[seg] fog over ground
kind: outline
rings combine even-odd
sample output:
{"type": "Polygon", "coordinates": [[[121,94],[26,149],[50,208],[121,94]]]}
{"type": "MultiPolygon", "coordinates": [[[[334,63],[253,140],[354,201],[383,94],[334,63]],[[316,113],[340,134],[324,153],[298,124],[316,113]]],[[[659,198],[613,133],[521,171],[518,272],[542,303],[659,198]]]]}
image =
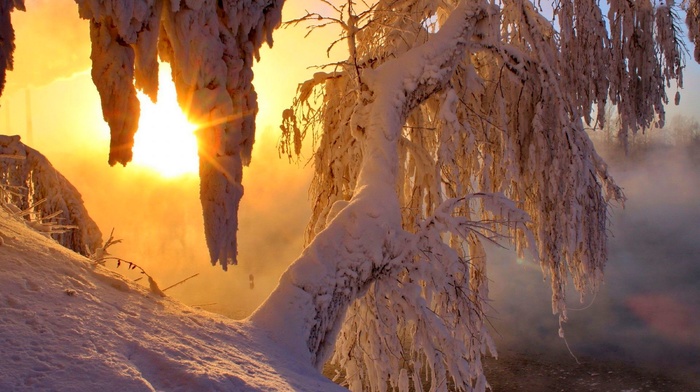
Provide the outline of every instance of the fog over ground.
{"type": "MultiPolygon", "coordinates": [[[[110,133],[102,117],[99,97],[90,77],[90,37],[88,21],[79,19],[77,6],[73,0],[26,0],[27,12],[13,11],[12,20],[16,33],[15,70],[8,73],[7,87],[0,101],[0,133],[22,135],[22,141],[43,153],[81,192],[88,209],[106,237],[115,228],[115,237],[124,241],[110,249],[113,255],[137,263],[157,279],[162,288],[197,273],[201,275],[166,292],[188,304],[197,305],[238,318],[245,317],[265,299],[286,267],[302,250],[301,236],[309,209],[305,199],[310,170],[279,159],[276,149],[277,134],[270,130],[279,126],[282,110],[290,103],[297,84],[313,72],[306,62],[319,63],[327,61],[324,50],[309,51],[296,45],[306,32],[300,29],[275,35],[275,53],[266,47],[261,50],[263,61],[257,64],[255,83],[259,96],[258,130],[252,166],[244,172],[246,194],[241,205],[239,241],[240,266],[227,273],[210,266],[204,238],[199,192],[199,180],[195,174],[166,179],[158,173],[133,165],[111,168],[106,164],[110,133]]],[[[309,6],[305,2],[291,0],[285,7],[286,16],[302,12],[309,6]]],[[[167,150],[171,141],[164,137],[159,148],[167,150]]],[[[319,40],[306,40],[309,49],[319,40]]],[[[152,131],[140,128],[140,134],[152,131]]]]}
{"type": "MultiPolygon", "coordinates": [[[[280,161],[275,154],[274,161],[259,159],[259,163],[246,170],[248,181],[240,213],[239,250],[239,266],[234,266],[226,272],[210,265],[204,237],[202,215],[198,189],[199,181],[196,175],[187,175],[171,179],[164,179],[154,172],[107,167],[102,156],[85,157],[78,159],[67,157],[61,160],[60,168],[81,192],[90,213],[107,238],[114,227],[114,237],[124,241],[109,249],[112,255],[138,264],[157,280],[161,289],[195,274],[200,275],[166,292],[188,304],[198,306],[236,318],[246,317],[265,299],[275,286],[279,276],[302,250],[302,235],[309,210],[305,192],[310,177],[296,166],[280,161]]],[[[131,278],[140,278],[139,274],[121,267],[118,271],[131,278]]],[[[259,145],[274,150],[274,141],[262,140],[259,145]]],[[[116,267],[116,262],[108,262],[109,267],[116,267]]]]}
{"type": "MultiPolygon", "coordinates": [[[[700,375],[700,284],[700,186],[699,151],[680,147],[661,147],[638,158],[606,154],[615,178],[624,189],[628,200],[623,207],[611,208],[610,253],[603,286],[595,297],[587,296],[581,304],[578,295],[571,290],[569,297],[569,321],[564,326],[567,341],[574,355],[635,364],[654,369],[700,375]]],[[[549,282],[543,282],[539,267],[528,262],[520,262],[512,253],[497,250],[490,266],[492,306],[492,321],[497,332],[495,337],[500,349],[559,355],[564,360],[575,361],[568,353],[565,342],[559,338],[557,318],[551,315],[549,282]]]]}

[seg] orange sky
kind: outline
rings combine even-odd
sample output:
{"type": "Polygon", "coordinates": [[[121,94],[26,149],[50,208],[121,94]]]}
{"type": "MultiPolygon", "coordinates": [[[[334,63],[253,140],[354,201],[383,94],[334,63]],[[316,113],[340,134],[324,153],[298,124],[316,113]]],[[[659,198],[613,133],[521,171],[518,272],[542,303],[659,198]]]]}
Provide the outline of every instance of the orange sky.
{"type": "MultiPolygon", "coordinates": [[[[58,119],[62,126],[64,121],[74,127],[76,121],[81,122],[77,139],[90,139],[95,142],[104,138],[106,129],[101,118],[96,89],[91,85],[89,73],[90,61],[89,25],[87,21],[79,19],[76,4],[71,0],[26,0],[27,12],[13,11],[12,18],[16,33],[15,70],[9,73],[5,92],[0,102],[4,107],[0,117],[0,125],[7,126],[7,110],[10,110],[10,131],[21,134],[26,130],[25,99],[25,89],[31,85],[33,111],[40,110],[45,101],[52,102],[47,105],[64,114],[58,119]],[[60,28],[55,26],[60,20],[60,28]]],[[[258,129],[277,128],[283,108],[289,105],[297,84],[310,76],[314,71],[307,67],[328,62],[324,52],[329,38],[327,29],[321,34],[314,34],[304,40],[305,29],[299,28],[283,28],[276,31],[274,49],[264,47],[261,51],[261,62],[255,65],[255,86],[259,96],[258,129]]],[[[284,20],[302,15],[309,3],[302,0],[288,0],[284,10],[284,20]]],[[[40,133],[42,124],[38,123],[33,126],[40,133]]]]}
{"type": "MultiPolygon", "coordinates": [[[[315,72],[306,67],[326,62],[324,36],[315,34],[308,40],[301,40],[306,31],[299,29],[281,29],[276,32],[274,49],[264,48],[261,52],[261,62],[255,66],[255,84],[261,109],[257,119],[258,128],[252,166],[244,172],[245,195],[241,204],[239,238],[239,266],[226,273],[210,266],[205,247],[196,173],[167,179],[135,163],[125,168],[107,166],[109,130],[102,118],[99,97],[90,77],[90,47],[88,22],[78,18],[77,5],[71,0],[26,0],[27,13],[15,11],[12,16],[16,34],[15,70],[8,73],[7,88],[0,102],[0,126],[5,134],[20,134],[25,142],[45,154],[60,171],[81,191],[88,210],[106,236],[115,227],[115,236],[125,241],[112,249],[112,254],[140,264],[164,287],[195,273],[200,276],[168,292],[189,304],[217,303],[207,308],[237,317],[243,317],[257,306],[273,288],[280,274],[301,251],[303,230],[308,216],[307,189],[310,178],[309,170],[278,158],[276,146],[282,110],[290,104],[297,84],[315,72]],[[27,89],[30,94],[32,138],[27,135],[27,89]],[[255,289],[249,289],[249,274],[255,275],[255,289]]],[[[289,1],[285,7],[285,20],[303,12],[305,1],[289,1]]],[[[136,138],[154,131],[140,128],[136,138]]],[[[164,86],[163,90],[172,90],[172,86],[164,86]]]]}

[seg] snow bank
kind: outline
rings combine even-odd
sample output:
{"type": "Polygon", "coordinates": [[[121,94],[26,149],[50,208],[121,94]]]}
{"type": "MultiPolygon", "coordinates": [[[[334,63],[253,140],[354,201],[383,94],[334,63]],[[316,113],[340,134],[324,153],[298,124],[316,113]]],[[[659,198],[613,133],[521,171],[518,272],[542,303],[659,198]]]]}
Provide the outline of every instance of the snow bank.
{"type": "Polygon", "coordinates": [[[152,295],[147,289],[99,266],[93,266],[89,260],[64,248],[30,229],[22,222],[0,209],[0,358],[0,390],[121,391],[331,391],[343,389],[323,377],[305,361],[299,361],[278,347],[252,325],[188,307],[173,300],[152,295]]]}

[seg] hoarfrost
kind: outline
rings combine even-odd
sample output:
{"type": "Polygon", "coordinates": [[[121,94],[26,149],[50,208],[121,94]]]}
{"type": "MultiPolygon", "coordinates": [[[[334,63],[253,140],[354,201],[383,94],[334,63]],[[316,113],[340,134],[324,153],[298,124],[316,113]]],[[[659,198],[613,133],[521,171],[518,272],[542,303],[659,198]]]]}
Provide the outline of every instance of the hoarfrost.
{"type": "MultiPolygon", "coordinates": [[[[338,7],[339,17],[322,20],[339,24],[351,57],[331,72],[301,84],[291,108],[284,112],[282,152],[293,158],[305,136],[313,137],[315,174],[312,184],[312,218],[307,230],[308,248],[298,263],[318,265],[319,271],[355,271],[359,277],[369,269],[372,281],[359,280],[363,288],[356,300],[344,299],[347,309],[333,358],[344,370],[352,390],[422,389],[421,380],[425,376],[438,391],[450,380],[460,390],[484,390],[487,385],[481,369],[481,355],[493,349],[483,310],[489,300],[485,242],[509,240],[522,258],[527,249],[540,264],[545,277],[551,279],[552,307],[562,323],[566,321],[566,289],[571,280],[581,295],[598,290],[606,260],[608,202],[624,202],[624,197],[584,131],[584,123],[602,126],[605,104],[615,104],[622,120],[621,137],[650,124],[663,124],[668,89],[682,87],[683,55],[675,3],[611,1],[607,16],[596,0],[570,0],[553,2],[553,17],[544,16],[538,2],[515,0],[496,2],[447,2],[432,0],[378,0],[366,11],[356,13],[351,3],[338,7]],[[395,222],[389,198],[399,205],[400,227],[389,222],[385,243],[369,237],[336,237],[339,258],[362,251],[366,260],[384,259],[353,267],[323,258],[329,234],[365,215],[395,222]],[[359,201],[378,181],[389,185],[375,196],[382,211],[359,210],[359,201]],[[484,11],[478,21],[461,18],[470,7],[484,11]],[[454,25],[469,26],[463,35],[443,38],[454,25]],[[440,28],[436,34],[425,29],[425,20],[436,20],[440,28]],[[353,245],[357,238],[364,238],[363,247],[353,245]],[[320,105],[309,98],[322,96],[320,105]],[[465,44],[465,53],[453,50],[465,44]],[[400,243],[402,252],[391,252],[400,243]]],[[[686,1],[691,37],[697,36],[697,1],[686,1]]],[[[291,282],[305,289],[300,268],[292,266],[281,286],[291,282]]],[[[337,281],[326,277],[327,284],[345,288],[348,273],[337,281]]],[[[319,15],[311,13],[297,21],[314,21],[319,15]]],[[[323,354],[312,343],[310,353],[323,354]]],[[[307,320],[310,330],[317,327],[314,320],[307,320]]],[[[317,306],[318,313],[329,311],[317,306]]]]}
{"type": "Polygon", "coordinates": [[[253,85],[252,59],[259,57],[258,50],[263,43],[272,44],[272,32],[280,23],[283,0],[224,0],[170,1],[168,5],[156,0],[107,1],[103,0],[77,0],[81,17],[91,20],[93,79],[101,97],[104,117],[110,126],[111,138],[109,163],[126,165],[131,159],[134,134],[138,125],[139,103],[136,97],[136,88],[140,89],[155,101],[157,97],[158,57],[170,63],[180,105],[192,121],[200,126],[198,133],[200,165],[200,196],[203,209],[206,236],[212,264],[220,263],[223,268],[236,263],[237,209],[243,193],[242,180],[242,167],[249,164],[254,140],[257,98],[253,85]]]}
{"type": "MultiPolygon", "coordinates": [[[[299,87],[297,98],[283,116],[281,151],[291,158],[299,154],[304,137],[311,134],[317,148],[314,156],[315,174],[311,188],[313,212],[307,231],[308,247],[283,276],[273,294],[249,319],[297,357],[320,367],[330,357],[345,369],[352,390],[422,389],[423,375],[435,390],[445,390],[449,379],[458,390],[483,391],[487,386],[480,356],[495,349],[487,328],[488,277],[484,241],[511,240],[520,255],[529,248],[551,281],[553,311],[559,315],[560,327],[566,320],[566,289],[570,279],[581,294],[597,290],[607,255],[607,203],[625,199],[583,129],[596,112],[601,126],[607,102],[616,105],[621,121],[620,138],[652,124],[663,125],[668,87],[682,87],[683,58],[675,3],[610,0],[607,18],[597,0],[554,1],[552,19],[544,16],[538,2],[519,0],[498,1],[380,0],[359,14],[352,0],[335,9],[341,16],[324,20],[339,23],[351,57],[332,72],[320,72],[299,87]],[[427,31],[424,21],[435,18],[438,32],[427,31]],[[309,102],[312,96],[322,96],[320,108],[309,102]]],[[[238,202],[242,196],[242,166],[250,162],[257,108],[251,64],[263,42],[272,43],[271,33],[279,23],[283,0],[77,0],[81,16],[91,20],[93,75],[112,134],[110,164],[129,162],[138,115],[137,87],[156,100],[158,56],[171,63],[180,104],[199,125],[201,194],[207,240],[213,263],[235,263],[238,202]]],[[[11,64],[10,9],[22,6],[19,0],[1,2],[3,73],[11,64]]],[[[682,1],[691,40],[700,42],[699,1],[682,1]]],[[[318,13],[298,20],[317,20],[318,13]]]]}
{"type": "Polygon", "coordinates": [[[53,167],[46,157],[37,151],[23,144],[18,136],[10,136],[0,135],[0,174],[2,190],[0,204],[7,206],[14,215],[23,216],[28,225],[57,240],[61,245],[84,255],[88,255],[100,247],[102,242],[101,233],[95,222],[91,219],[83,204],[82,197],[75,187],[53,167]]]}

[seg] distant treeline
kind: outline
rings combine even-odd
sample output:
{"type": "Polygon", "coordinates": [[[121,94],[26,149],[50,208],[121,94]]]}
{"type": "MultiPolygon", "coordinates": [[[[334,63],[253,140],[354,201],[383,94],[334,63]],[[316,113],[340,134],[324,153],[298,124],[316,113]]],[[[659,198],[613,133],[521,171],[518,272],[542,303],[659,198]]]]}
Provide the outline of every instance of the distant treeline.
{"type": "MultiPolygon", "coordinates": [[[[700,152],[700,123],[695,117],[683,115],[675,115],[663,127],[642,129],[630,135],[625,139],[619,131],[620,127],[619,119],[611,114],[606,116],[608,119],[603,127],[589,129],[589,134],[599,152],[608,160],[614,161],[643,159],[648,154],[671,148],[677,148],[694,152],[700,152]]],[[[698,156],[698,154],[692,154],[689,156],[698,156]]]]}

